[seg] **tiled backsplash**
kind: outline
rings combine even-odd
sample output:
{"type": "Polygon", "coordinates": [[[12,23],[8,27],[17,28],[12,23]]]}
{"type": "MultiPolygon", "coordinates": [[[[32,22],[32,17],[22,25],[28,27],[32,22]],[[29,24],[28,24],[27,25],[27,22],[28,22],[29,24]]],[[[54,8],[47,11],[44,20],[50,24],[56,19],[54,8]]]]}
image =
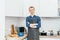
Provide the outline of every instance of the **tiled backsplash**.
{"type": "MultiPolygon", "coordinates": [[[[56,31],[60,29],[60,17],[42,17],[41,20],[41,26],[40,31],[46,30],[44,31],[52,30],[56,31]]],[[[10,30],[9,30],[11,26],[11,24],[14,24],[16,28],[17,27],[23,26],[27,28],[26,26],[26,22],[25,19],[27,18],[23,17],[6,17],[5,20],[5,28],[6,34],[9,34],[10,32],[10,30]]]]}

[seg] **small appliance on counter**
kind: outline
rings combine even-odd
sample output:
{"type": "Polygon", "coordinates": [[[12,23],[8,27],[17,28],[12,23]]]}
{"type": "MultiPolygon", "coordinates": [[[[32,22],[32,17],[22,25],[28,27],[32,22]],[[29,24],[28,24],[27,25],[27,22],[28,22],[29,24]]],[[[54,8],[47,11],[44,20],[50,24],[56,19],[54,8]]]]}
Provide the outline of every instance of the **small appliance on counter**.
{"type": "Polygon", "coordinates": [[[50,36],[53,36],[54,35],[53,30],[48,31],[50,32],[50,36]]]}
{"type": "Polygon", "coordinates": [[[57,31],[57,35],[60,35],[60,31],[57,31]]]}
{"type": "Polygon", "coordinates": [[[19,27],[18,37],[19,36],[24,36],[24,27],[19,27]]]}
{"type": "Polygon", "coordinates": [[[19,27],[15,27],[16,30],[19,37],[21,37],[25,35],[25,34],[29,34],[27,33],[27,29],[25,27],[21,26],[19,27]]]}
{"type": "Polygon", "coordinates": [[[43,31],[41,33],[40,31],[40,36],[47,36],[47,32],[43,31]]]}

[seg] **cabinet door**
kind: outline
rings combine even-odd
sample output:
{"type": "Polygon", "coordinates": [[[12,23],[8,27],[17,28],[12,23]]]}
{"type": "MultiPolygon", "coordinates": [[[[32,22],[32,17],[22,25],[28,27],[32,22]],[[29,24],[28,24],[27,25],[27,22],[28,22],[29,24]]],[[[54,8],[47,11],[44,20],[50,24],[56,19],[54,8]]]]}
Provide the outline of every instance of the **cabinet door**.
{"type": "Polygon", "coordinates": [[[34,6],[36,11],[35,12],[36,14],[39,13],[40,9],[39,11],[40,7],[40,1],[38,0],[24,0],[23,2],[24,6],[23,4],[24,15],[25,17],[31,14],[29,12],[29,7],[32,6],[34,6]]]}
{"type": "Polygon", "coordinates": [[[35,8],[35,14],[39,16],[45,17],[49,17],[56,16],[58,15],[57,6],[58,3],[56,2],[59,0],[24,0],[23,4],[24,4],[23,8],[24,12],[24,16],[28,16],[29,14],[29,10],[28,10],[30,6],[34,6],[35,8]]]}
{"type": "Polygon", "coordinates": [[[6,1],[5,10],[5,16],[22,16],[22,0],[6,0],[5,3],[6,1]]]}
{"type": "Polygon", "coordinates": [[[57,9],[58,11],[57,7],[58,8],[57,4],[58,5],[57,1],[59,0],[40,0],[40,12],[41,16],[47,16],[48,17],[57,16],[58,12],[57,9]]]}

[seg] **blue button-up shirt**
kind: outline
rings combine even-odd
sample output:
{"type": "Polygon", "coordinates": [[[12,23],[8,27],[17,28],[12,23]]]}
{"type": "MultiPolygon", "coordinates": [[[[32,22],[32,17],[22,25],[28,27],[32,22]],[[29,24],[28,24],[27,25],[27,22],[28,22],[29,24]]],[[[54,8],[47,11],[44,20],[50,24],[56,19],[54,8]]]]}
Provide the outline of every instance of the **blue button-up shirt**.
{"type": "Polygon", "coordinates": [[[41,20],[39,16],[34,15],[33,17],[31,16],[26,17],[26,25],[29,29],[30,27],[30,21],[33,20],[35,19],[33,18],[37,19],[37,24],[39,25],[36,25],[38,29],[39,28],[41,27],[41,20]]]}

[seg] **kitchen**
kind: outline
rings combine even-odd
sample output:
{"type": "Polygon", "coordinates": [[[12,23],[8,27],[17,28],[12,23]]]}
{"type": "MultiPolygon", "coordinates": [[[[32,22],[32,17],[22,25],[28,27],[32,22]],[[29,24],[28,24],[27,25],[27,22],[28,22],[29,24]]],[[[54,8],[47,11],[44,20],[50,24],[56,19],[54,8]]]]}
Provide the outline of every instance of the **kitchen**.
{"type": "MultiPolygon", "coordinates": [[[[48,34],[44,36],[40,36],[40,39],[43,40],[60,40],[60,34],[58,34],[58,31],[60,31],[60,17],[58,11],[58,7],[59,9],[58,4],[58,0],[37,0],[39,1],[35,0],[33,1],[23,0],[25,1],[21,0],[6,0],[6,10],[5,23],[5,35],[7,35],[11,33],[11,26],[13,23],[15,27],[21,27],[22,26],[26,28],[27,30],[26,26],[26,22],[25,24],[26,18],[26,16],[30,15],[28,13],[28,8],[31,4],[32,5],[35,6],[35,7],[37,11],[35,12],[38,14],[35,14],[41,17],[41,27],[39,31],[41,33],[45,33],[48,34]],[[54,35],[50,35],[51,31],[53,34],[54,35]],[[28,5],[29,3],[30,5],[28,5]],[[38,2],[38,3],[37,4],[37,2],[38,2]],[[25,4],[26,4],[26,5],[25,6],[25,4]],[[38,6],[36,6],[36,5],[37,5],[38,6]],[[47,5],[48,5],[48,6],[47,7],[47,5]],[[39,10],[39,8],[40,8],[40,9],[39,10]]],[[[15,40],[13,38],[9,38],[9,40],[15,40]]],[[[40,34],[40,35],[41,35],[42,34],[40,34]]],[[[16,38],[16,40],[17,40],[17,39],[16,38]]]]}

